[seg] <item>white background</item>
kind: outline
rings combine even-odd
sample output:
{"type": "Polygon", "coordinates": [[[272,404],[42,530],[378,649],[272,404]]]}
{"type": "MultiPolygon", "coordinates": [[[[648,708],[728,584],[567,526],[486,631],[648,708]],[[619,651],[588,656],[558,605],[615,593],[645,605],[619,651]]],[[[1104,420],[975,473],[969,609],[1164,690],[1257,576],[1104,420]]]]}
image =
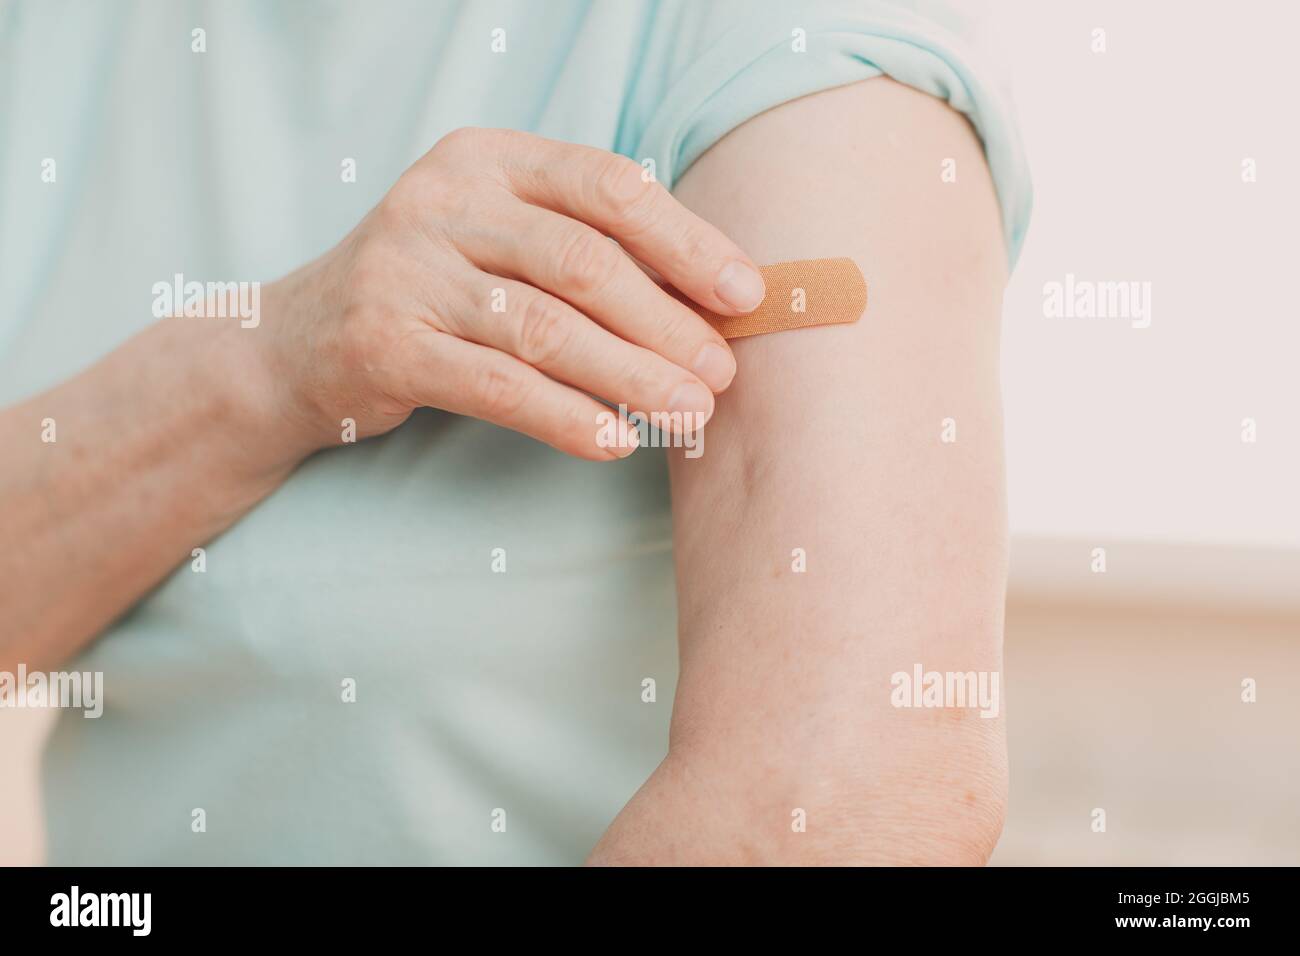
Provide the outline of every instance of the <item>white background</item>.
{"type": "Polygon", "coordinates": [[[1300,384],[1300,310],[1297,306],[1300,130],[1296,67],[1300,38],[1300,3],[1068,3],[1039,1],[997,4],[991,39],[1004,50],[1035,184],[1035,211],[1024,251],[1006,296],[1003,359],[1012,535],[1099,541],[1112,539],[1300,549],[1300,384]],[[1151,327],[1136,330],[1124,319],[1048,319],[1043,316],[1043,284],[1064,279],[1067,272],[1086,280],[1149,281],[1153,286],[1151,327]],[[1250,416],[1258,422],[1257,444],[1241,442],[1241,421],[1250,416]],[[1257,160],[1258,183],[1241,182],[1244,157],[1257,160]],[[1091,53],[1092,30],[1106,30],[1107,53],[1091,53]]]}

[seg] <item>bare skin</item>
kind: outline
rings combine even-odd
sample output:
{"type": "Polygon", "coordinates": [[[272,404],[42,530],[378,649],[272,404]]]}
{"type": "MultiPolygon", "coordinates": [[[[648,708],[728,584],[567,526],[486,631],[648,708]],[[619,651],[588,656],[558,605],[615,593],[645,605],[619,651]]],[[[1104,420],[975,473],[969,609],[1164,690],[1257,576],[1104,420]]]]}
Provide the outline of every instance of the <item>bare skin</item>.
{"type": "Polygon", "coordinates": [[[983,718],[973,709],[902,709],[891,705],[891,675],[920,663],[928,671],[1000,671],[1006,542],[998,351],[1000,308],[1006,265],[994,192],[978,140],[963,118],[938,101],[888,80],[878,79],[801,99],[765,113],[734,131],[695,164],[676,189],[677,197],[741,242],[761,262],[847,255],[856,258],[870,286],[867,311],[859,323],[757,336],[732,343],[741,369],[709,425],[704,456],[671,458],[681,668],[671,727],[669,755],[611,826],[591,856],[592,863],[679,864],[978,864],[986,861],[1000,833],[1007,788],[1004,717],[983,718]],[[956,159],[958,183],[940,181],[941,161],[956,159]],[[956,442],[940,441],[945,418],[955,420],[956,442]],[[794,572],[795,548],[806,554],[806,572],[794,572]]]}
{"type": "Polygon", "coordinates": [[[601,447],[598,396],[635,408],[707,416],[735,373],[734,357],[714,328],[648,278],[642,262],[708,308],[735,315],[761,302],[763,287],[751,260],[717,229],[688,211],[631,161],[609,153],[508,131],[460,130],[445,138],[401,177],[379,205],[334,250],[263,291],[261,321],[251,328],[219,319],[163,319],[77,377],[0,413],[0,443],[8,457],[0,477],[0,539],[23,544],[0,551],[0,664],[50,665],[74,653],[191,554],[282,483],[305,456],[343,440],[343,419],[353,420],[358,439],[392,430],[422,405],[471,416],[525,433],[570,454],[600,462],[627,456],[634,447],[601,447]],[[56,442],[40,440],[46,419],[54,419],[56,442]]]}
{"type": "MultiPolygon", "coordinates": [[[[629,177],[580,199],[603,198],[640,220],[621,237],[638,258],[712,309],[731,312],[710,290],[741,244],[760,262],[853,255],[871,286],[868,314],[859,324],[754,337],[733,344],[741,372],[714,406],[706,455],[672,462],[682,664],[667,756],[593,850],[592,863],[984,863],[998,838],[1006,795],[1004,717],[987,720],[968,710],[901,710],[890,705],[890,674],[921,662],[928,670],[999,671],[1006,550],[997,349],[1004,262],[993,191],[977,140],[965,122],[937,101],[881,79],[783,105],[734,131],[693,166],[676,197],[701,218],[673,218],[629,177]],[[941,184],[937,170],[945,157],[957,159],[959,183],[941,184]],[[958,441],[939,442],[942,419],[957,421],[958,441]],[[655,235],[667,248],[658,257],[634,244],[655,235]],[[793,549],[807,553],[807,572],[792,572],[793,549]]],[[[552,239],[538,272],[492,259],[466,233],[460,260],[569,302],[578,318],[557,307],[514,313],[513,337],[444,294],[430,276],[459,265],[415,219],[443,202],[447,222],[466,222],[458,191],[406,183],[335,251],[264,292],[263,337],[232,327],[204,329],[163,322],[70,383],[0,414],[0,444],[16,456],[0,479],[0,534],[29,546],[0,553],[0,658],[50,662],[71,653],[205,541],[267,494],[312,450],[338,441],[339,418],[354,417],[363,436],[395,427],[421,403],[486,418],[596,461],[624,451],[596,446],[583,389],[645,409],[664,408],[681,384],[726,388],[734,366],[690,370],[712,333],[670,310],[600,245],[552,239]],[[570,348],[614,348],[598,331],[620,338],[619,395],[577,379],[592,357],[563,373],[570,348]],[[653,318],[638,328],[617,325],[613,303],[646,296],[623,320],[653,318]],[[36,439],[42,417],[59,419],[59,444],[42,447],[36,439]],[[547,284],[561,276],[584,279],[566,293],[547,284]]],[[[497,155],[487,135],[452,144],[466,156],[497,155]]],[[[492,247],[524,256],[542,231],[492,247]]],[[[617,233],[575,205],[568,219],[617,233]]],[[[491,290],[468,279],[459,286],[470,303],[491,290]]]]}

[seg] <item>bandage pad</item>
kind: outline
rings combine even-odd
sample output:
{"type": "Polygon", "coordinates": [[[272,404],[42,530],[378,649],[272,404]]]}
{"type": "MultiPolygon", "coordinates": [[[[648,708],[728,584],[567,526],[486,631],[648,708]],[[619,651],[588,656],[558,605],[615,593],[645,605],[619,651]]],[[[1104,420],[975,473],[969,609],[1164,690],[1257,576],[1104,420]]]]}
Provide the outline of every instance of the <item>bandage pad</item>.
{"type": "Polygon", "coordinates": [[[867,283],[856,262],[849,258],[827,258],[784,262],[760,267],[766,288],[765,300],[753,312],[739,316],[722,316],[691,302],[686,303],[708,321],[727,339],[816,326],[855,323],[863,314],[867,304],[867,283]]]}

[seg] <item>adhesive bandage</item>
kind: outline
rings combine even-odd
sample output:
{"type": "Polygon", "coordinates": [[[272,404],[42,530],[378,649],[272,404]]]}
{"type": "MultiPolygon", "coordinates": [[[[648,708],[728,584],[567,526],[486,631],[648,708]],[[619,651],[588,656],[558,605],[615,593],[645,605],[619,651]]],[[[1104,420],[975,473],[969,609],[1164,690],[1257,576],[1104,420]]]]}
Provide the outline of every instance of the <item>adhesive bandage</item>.
{"type": "Polygon", "coordinates": [[[721,316],[693,303],[687,303],[728,339],[815,326],[854,323],[861,317],[867,305],[867,287],[865,279],[855,261],[849,258],[826,258],[784,262],[760,267],[766,287],[765,298],[755,311],[741,316],[721,316]]]}

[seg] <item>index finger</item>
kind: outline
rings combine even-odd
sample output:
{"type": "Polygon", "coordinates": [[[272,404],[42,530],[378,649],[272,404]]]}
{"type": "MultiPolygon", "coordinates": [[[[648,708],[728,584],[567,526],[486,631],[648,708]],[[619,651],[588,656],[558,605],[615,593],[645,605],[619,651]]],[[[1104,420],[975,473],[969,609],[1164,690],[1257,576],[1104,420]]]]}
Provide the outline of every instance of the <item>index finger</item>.
{"type": "Polygon", "coordinates": [[[722,232],[684,207],[655,178],[644,176],[642,167],[631,159],[599,149],[530,136],[519,149],[507,151],[502,167],[512,191],[522,200],[580,220],[617,239],[624,248],[692,300],[720,314],[735,315],[750,312],[760,304],[765,294],[764,282],[752,260],[722,232]]]}

